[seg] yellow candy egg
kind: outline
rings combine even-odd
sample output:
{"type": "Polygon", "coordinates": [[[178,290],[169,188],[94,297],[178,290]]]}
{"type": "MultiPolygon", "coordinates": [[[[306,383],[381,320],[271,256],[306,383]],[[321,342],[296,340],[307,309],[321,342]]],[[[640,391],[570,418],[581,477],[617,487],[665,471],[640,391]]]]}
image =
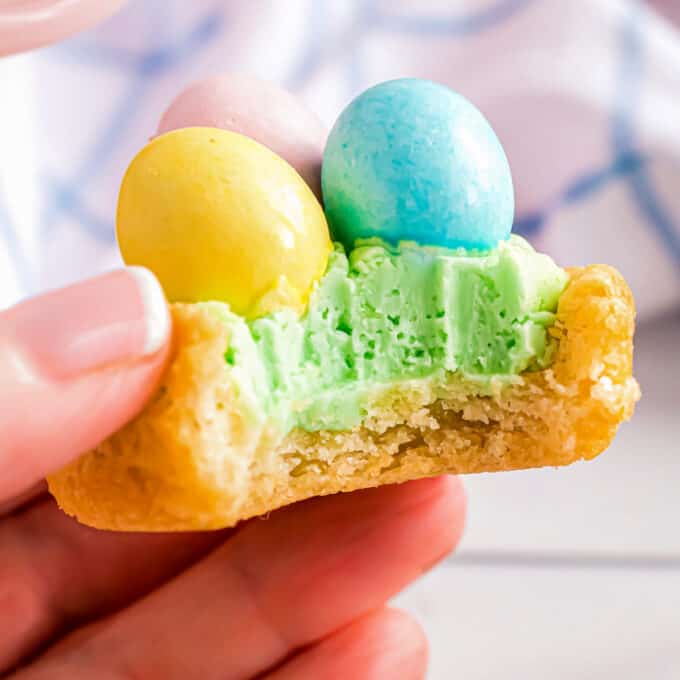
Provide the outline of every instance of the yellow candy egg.
{"type": "Polygon", "coordinates": [[[302,312],[313,285],[324,273],[331,247],[328,228],[322,208],[310,188],[287,162],[252,139],[230,131],[205,127],[193,127],[171,131],[152,140],[132,161],[122,182],[117,211],[117,234],[120,251],[127,265],[144,265],[157,275],[170,301],[192,302],[214,300],[226,301],[234,312],[252,318],[288,306],[302,312]]]}

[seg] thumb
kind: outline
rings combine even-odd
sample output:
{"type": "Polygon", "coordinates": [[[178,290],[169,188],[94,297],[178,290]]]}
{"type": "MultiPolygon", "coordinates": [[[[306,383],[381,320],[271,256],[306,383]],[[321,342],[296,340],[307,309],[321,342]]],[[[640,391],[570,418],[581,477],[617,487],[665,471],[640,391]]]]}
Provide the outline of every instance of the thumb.
{"type": "Polygon", "coordinates": [[[0,314],[0,501],[20,493],[43,477],[99,443],[140,411],[159,380],[169,349],[170,317],[160,285],[150,272],[142,268],[131,267],[28,300],[0,314]]]}

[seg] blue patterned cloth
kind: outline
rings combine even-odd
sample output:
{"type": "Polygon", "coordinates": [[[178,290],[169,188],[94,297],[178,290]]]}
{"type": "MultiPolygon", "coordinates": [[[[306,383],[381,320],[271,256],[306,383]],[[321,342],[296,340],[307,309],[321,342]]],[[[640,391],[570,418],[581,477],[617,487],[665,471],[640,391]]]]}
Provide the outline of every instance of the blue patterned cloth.
{"type": "Polygon", "coordinates": [[[506,149],[512,167],[517,199],[515,229],[565,265],[604,260],[620,268],[630,281],[643,315],[662,313],[680,302],[680,33],[644,5],[626,0],[346,0],[277,0],[267,3],[233,0],[135,0],[106,23],[59,45],[0,61],[0,80],[6,100],[0,109],[0,308],[21,298],[119,265],[113,226],[117,189],[128,161],[153,133],[164,108],[183,87],[197,78],[227,70],[246,71],[281,83],[300,94],[330,125],[350,98],[373,83],[394,77],[419,76],[444,82],[473,101],[489,117],[506,149]]]}

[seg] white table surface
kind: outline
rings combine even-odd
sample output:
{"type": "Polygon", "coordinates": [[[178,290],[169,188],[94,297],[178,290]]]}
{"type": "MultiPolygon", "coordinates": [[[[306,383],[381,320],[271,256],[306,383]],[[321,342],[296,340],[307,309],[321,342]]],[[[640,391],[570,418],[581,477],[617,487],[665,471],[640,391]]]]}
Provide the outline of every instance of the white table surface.
{"type": "Polygon", "coordinates": [[[414,613],[425,626],[431,642],[431,680],[544,680],[580,678],[598,680],[680,680],[680,394],[680,315],[639,329],[636,339],[636,374],[644,393],[633,420],[622,428],[610,450],[596,460],[559,470],[548,469],[466,477],[470,502],[467,532],[457,553],[396,599],[395,603],[414,613]]]}

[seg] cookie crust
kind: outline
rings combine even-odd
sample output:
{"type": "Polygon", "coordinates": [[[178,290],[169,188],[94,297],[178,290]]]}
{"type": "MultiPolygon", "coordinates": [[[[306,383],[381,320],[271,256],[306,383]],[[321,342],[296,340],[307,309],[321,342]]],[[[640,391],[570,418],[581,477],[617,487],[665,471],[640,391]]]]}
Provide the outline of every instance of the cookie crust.
{"type": "Polygon", "coordinates": [[[96,448],[48,478],[49,487],[60,507],[83,523],[103,529],[143,531],[171,531],[221,528],[309,497],[359,489],[445,473],[458,474],[565,465],[581,459],[591,459],[607,448],[620,424],[631,417],[640,392],[632,373],[634,302],[623,276],[607,265],[568,269],[570,280],[558,304],[557,321],[550,331],[558,343],[552,367],[523,375],[491,396],[480,394],[474,386],[455,379],[436,391],[425,381],[407,381],[394,388],[373,404],[361,427],[345,432],[292,432],[282,441],[266,428],[253,428],[238,411],[224,375],[224,353],[229,341],[227,327],[203,307],[184,304],[173,304],[174,354],[158,392],[141,415],[96,448]]]}

